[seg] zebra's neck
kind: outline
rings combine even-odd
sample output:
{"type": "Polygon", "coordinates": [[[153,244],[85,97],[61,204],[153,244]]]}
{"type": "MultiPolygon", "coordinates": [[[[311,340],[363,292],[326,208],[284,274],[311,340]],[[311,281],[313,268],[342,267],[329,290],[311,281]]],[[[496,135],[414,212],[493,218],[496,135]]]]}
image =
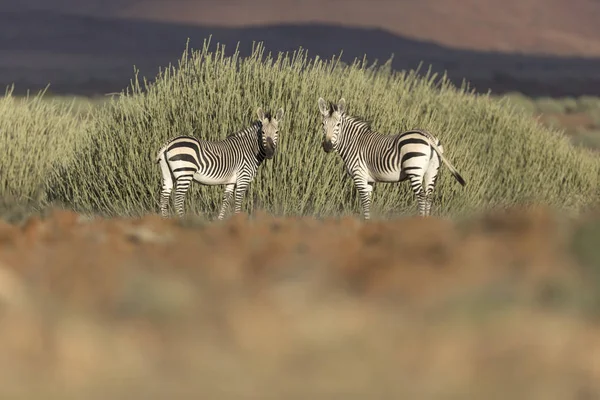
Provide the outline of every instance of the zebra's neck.
{"type": "Polygon", "coordinates": [[[225,140],[234,143],[242,144],[243,148],[256,157],[257,163],[259,165],[263,162],[266,157],[262,144],[262,139],[260,136],[260,132],[262,125],[260,121],[256,121],[250,126],[227,137],[225,140]]]}
{"type": "Polygon", "coordinates": [[[349,155],[351,149],[354,149],[353,143],[354,143],[362,136],[368,135],[371,131],[369,124],[366,122],[354,117],[345,116],[342,124],[340,133],[337,142],[337,150],[344,161],[348,161],[346,159],[349,155]]]}

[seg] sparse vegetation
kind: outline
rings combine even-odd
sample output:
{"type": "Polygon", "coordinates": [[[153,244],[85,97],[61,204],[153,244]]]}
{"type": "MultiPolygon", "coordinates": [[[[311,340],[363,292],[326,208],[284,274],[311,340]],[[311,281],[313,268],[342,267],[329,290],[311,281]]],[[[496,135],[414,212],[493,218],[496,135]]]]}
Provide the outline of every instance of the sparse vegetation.
{"type": "Polygon", "coordinates": [[[550,98],[546,97],[536,98],[530,98],[518,93],[510,93],[503,96],[494,96],[497,100],[506,99],[520,109],[540,119],[543,124],[552,129],[564,131],[574,144],[580,147],[591,149],[596,151],[600,151],[600,98],[589,96],[581,96],[577,98],[568,97],[562,98],[550,98]]]}
{"type": "Polygon", "coordinates": [[[567,113],[567,106],[561,101],[546,97],[542,97],[535,102],[537,111],[543,113],[554,114],[567,113]]]}

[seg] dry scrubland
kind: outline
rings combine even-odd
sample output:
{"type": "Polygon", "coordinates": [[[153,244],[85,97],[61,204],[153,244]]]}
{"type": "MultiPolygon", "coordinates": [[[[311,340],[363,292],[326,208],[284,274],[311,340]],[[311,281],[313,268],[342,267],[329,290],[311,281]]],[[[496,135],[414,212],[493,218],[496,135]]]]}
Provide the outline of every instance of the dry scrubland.
{"type": "Polygon", "coordinates": [[[530,112],[505,100],[475,95],[432,77],[418,78],[414,72],[390,73],[388,66],[348,65],[309,59],[302,52],[270,58],[259,46],[251,59],[228,58],[207,48],[182,57],[180,64],[166,69],[150,86],[136,79],[126,93],[98,105],[74,104],[38,96],[20,100],[9,94],[0,100],[0,144],[7,155],[0,159],[3,222],[0,226],[0,398],[57,399],[195,398],[326,399],[582,399],[600,397],[600,251],[600,216],[594,210],[599,194],[600,159],[594,151],[574,146],[565,134],[536,121],[530,112]],[[416,209],[408,185],[377,185],[374,200],[375,221],[360,222],[358,200],[338,158],[322,153],[317,97],[346,98],[351,113],[373,120],[374,128],[389,132],[424,126],[440,136],[449,157],[469,183],[461,189],[444,169],[435,201],[437,218],[422,219],[408,215],[416,209]],[[257,106],[286,109],[279,151],[273,162],[267,162],[252,186],[242,214],[222,222],[211,222],[220,203],[221,188],[194,188],[188,196],[188,218],[163,220],[156,216],[160,175],[153,159],[161,142],[180,133],[216,138],[248,125],[257,106]]]}
{"type": "Polygon", "coordinates": [[[551,128],[563,130],[570,138],[575,145],[585,148],[589,148],[596,151],[600,150],[600,97],[588,96],[556,98],[541,97],[537,98],[529,98],[519,93],[509,93],[500,98],[511,102],[521,109],[537,118],[545,125],[551,128]]]}

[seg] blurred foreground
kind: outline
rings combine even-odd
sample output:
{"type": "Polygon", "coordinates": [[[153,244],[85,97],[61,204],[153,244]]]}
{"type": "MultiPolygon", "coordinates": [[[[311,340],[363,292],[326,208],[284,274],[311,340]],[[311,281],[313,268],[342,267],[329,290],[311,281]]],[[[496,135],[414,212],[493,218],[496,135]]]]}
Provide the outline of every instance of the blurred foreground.
{"type": "Polygon", "coordinates": [[[0,398],[57,399],[287,399],[590,399],[600,397],[600,218],[593,215],[573,221],[544,209],[492,214],[460,222],[416,217],[365,223],[349,218],[325,220],[238,215],[220,224],[158,219],[85,219],[74,213],[57,211],[45,219],[31,218],[23,226],[0,224],[0,398]]]}

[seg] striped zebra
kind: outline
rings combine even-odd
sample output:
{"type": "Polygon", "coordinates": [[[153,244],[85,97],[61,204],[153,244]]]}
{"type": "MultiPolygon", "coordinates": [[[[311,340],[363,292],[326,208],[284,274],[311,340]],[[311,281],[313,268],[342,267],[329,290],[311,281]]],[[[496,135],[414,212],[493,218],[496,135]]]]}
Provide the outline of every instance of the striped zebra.
{"type": "Polygon", "coordinates": [[[242,200],[259,167],[265,159],[272,159],[277,148],[279,128],[284,112],[282,108],[278,110],[275,117],[258,107],[257,114],[259,119],[246,128],[217,141],[209,141],[186,136],[180,136],[170,140],[158,152],[155,162],[160,165],[163,181],[160,196],[160,207],[161,215],[166,218],[168,214],[167,208],[172,190],[175,185],[174,207],[178,216],[183,216],[185,196],[193,180],[203,185],[225,185],[223,200],[218,219],[222,220],[230,206],[231,197],[235,194],[235,213],[240,213],[242,200]]]}
{"type": "Polygon", "coordinates": [[[427,131],[417,129],[397,134],[389,135],[373,131],[368,122],[346,114],[346,103],[343,98],[336,104],[327,103],[323,98],[319,98],[318,103],[322,118],[324,136],[322,144],[325,153],[335,151],[341,156],[347,171],[359,193],[364,217],[370,219],[371,194],[374,182],[402,182],[408,179],[417,198],[419,215],[424,216],[430,215],[432,194],[435,187],[441,160],[445,163],[456,180],[464,187],[465,181],[458,172],[443,155],[443,148],[439,140],[427,131]]]}

